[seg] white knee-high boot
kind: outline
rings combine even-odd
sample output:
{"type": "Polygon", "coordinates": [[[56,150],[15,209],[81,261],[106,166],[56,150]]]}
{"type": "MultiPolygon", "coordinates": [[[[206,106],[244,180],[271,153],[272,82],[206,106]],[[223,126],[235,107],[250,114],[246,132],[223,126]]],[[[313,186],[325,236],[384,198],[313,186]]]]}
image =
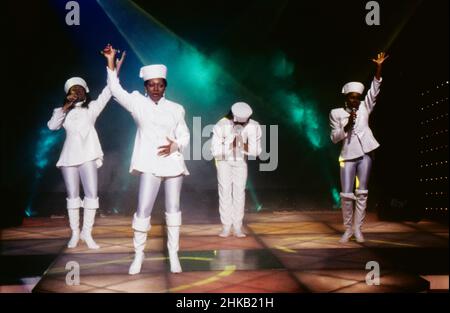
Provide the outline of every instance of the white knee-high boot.
{"type": "Polygon", "coordinates": [[[355,217],[354,218],[354,231],[355,237],[357,242],[364,242],[365,240],[361,231],[361,230],[364,220],[366,213],[367,202],[368,196],[368,190],[360,190],[356,189],[355,191],[356,197],[355,217]]]}
{"type": "Polygon", "coordinates": [[[182,221],[181,218],[181,211],[176,213],[165,213],[166,217],[167,233],[168,237],[167,244],[169,255],[170,265],[170,269],[172,273],[178,273],[183,272],[179,260],[178,256],[179,244],[179,232],[182,221]]]}
{"type": "Polygon", "coordinates": [[[83,201],[84,212],[83,221],[83,227],[80,235],[80,239],[86,242],[88,248],[93,249],[100,249],[99,245],[96,243],[92,237],[92,229],[95,221],[95,217],[96,211],[99,206],[99,198],[93,199],[87,198],[85,197],[83,201]]]}
{"type": "Polygon", "coordinates": [[[144,261],[145,257],[144,249],[146,244],[147,236],[147,232],[150,231],[151,227],[150,221],[151,217],[145,218],[139,218],[135,213],[133,217],[132,228],[134,229],[133,246],[134,244],[135,254],[134,259],[129,269],[129,274],[134,275],[140,273],[143,261],[144,261]]]}
{"type": "Polygon", "coordinates": [[[79,219],[79,210],[81,206],[82,208],[82,203],[81,199],[79,197],[71,199],[68,198],[66,199],[67,203],[67,207],[70,227],[72,231],[71,239],[69,240],[68,245],[67,243],[68,248],[75,248],[77,245],[80,238],[79,219]]]}
{"type": "Polygon", "coordinates": [[[343,219],[343,223],[345,228],[345,232],[344,233],[339,241],[342,243],[345,243],[349,241],[353,234],[352,226],[353,218],[353,212],[355,196],[353,193],[342,193],[340,194],[341,198],[341,207],[343,219]]]}

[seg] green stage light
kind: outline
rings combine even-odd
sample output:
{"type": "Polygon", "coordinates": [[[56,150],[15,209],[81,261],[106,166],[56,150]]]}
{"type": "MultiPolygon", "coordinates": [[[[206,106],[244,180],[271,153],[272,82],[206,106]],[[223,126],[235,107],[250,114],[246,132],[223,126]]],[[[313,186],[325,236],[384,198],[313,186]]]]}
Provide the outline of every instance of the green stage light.
{"type": "Polygon", "coordinates": [[[286,56],[282,53],[277,53],[274,58],[274,60],[272,64],[272,70],[275,76],[281,78],[286,78],[292,76],[292,75],[294,71],[294,64],[288,60],[286,56]]]}
{"type": "Polygon", "coordinates": [[[46,128],[42,128],[39,132],[39,136],[36,149],[36,153],[34,159],[34,163],[39,175],[41,170],[43,170],[47,166],[49,161],[48,159],[48,155],[52,148],[61,141],[63,136],[61,132],[53,132],[46,128]]]}
{"type": "Polygon", "coordinates": [[[321,126],[325,123],[320,121],[320,115],[318,111],[311,102],[302,101],[296,93],[282,91],[275,97],[278,99],[278,103],[283,103],[287,108],[288,114],[291,118],[290,122],[294,125],[299,134],[305,137],[314,149],[319,149],[325,146],[324,140],[327,136],[326,132],[329,128],[321,126]]]}
{"type": "Polygon", "coordinates": [[[334,202],[333,208],[340,208],[340,195],[338,190],[336,189],[338,188],[332,188],[331,193],[333,200],[333,204],[334,202]]]}

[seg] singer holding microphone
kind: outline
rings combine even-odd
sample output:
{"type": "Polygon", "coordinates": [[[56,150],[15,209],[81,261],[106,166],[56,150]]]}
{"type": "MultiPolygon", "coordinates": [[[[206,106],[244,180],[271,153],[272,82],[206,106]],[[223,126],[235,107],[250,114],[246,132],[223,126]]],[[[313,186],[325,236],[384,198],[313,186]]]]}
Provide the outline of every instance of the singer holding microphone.
{"type": "MultiPolygon", "coordinates": [[[[62,172],[67,192],[67,207],[70,227],[73,232],[68,243],[68,248],[75,248],[80,240],[85,241],[89,249],[98,249],[99,247],[92,237],[92,229],[94,224],[96,211],[99,207],[99,200],[97,192],[98,185],[97,178],[97,169],[103,165],[103,154],[95,126],[96,120],[112,96],[110,89],[106,86],[96,100],[91,100],[89,89],[85,80],[79,77],[72,77],[65,82],[64,89],[66,94],[62,107],[55,108],[52,116],[47,125],[50,130],[55,131],[63,127],[67,133],[60,157],[56,165],[62,172]],[[83,226],[81,232],[79,226],[79,212],[81,207],[84,207],[83,226]],[[80,178],[83,187],[84,199],[80,200],[80,178]]],[[[123,54],[121,59],[116,61],[117,67],[120,68],[126,54],[123,54]]]]}
{"type": "Polygon", "coordinates": [[[364,90],[364,85],[359,82],[349,82],[343,86],[342,92],[345,96],[345,104],[343,108],[336,108],[331,111],[329,117],[331,129],[331,139],[333,143],[342,142],[342,148],[339,159],[340,163],[341,196],[341,206],[345,231],[340,240],[341,244],[347,242],[354,235],[357,242],[364,242],[364,238],[361,230],[365,215],[367,205],[368,193],[368,182],[373,159],[372,152],[379,147],[379,143],[375,139],[369,126],[369,116],[373,109],[376,103],[376,98],[380,91],[382,65],[388,57],[383,51],[377,55],[377,58],[372,60],[376,65],[376,71],[375,76],[367,93],[363,101],[360,100],[364,90]],[[359,184],[354,191],[355,180],[357,176],[359,184]]]}

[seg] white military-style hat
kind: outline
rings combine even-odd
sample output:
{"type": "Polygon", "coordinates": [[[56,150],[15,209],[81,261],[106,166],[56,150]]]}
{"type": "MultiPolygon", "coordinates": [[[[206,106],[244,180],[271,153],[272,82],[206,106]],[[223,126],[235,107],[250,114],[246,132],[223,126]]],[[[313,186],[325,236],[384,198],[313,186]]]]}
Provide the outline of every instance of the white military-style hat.
{"type": "Polygon", "coordinates": [[[232,105],[231,110],[234,118],[234,122],[243,123],[247,122],[250,117],[253,113],[251,108],[247,103],[243,102],[237,102],[232,105]]]}
{"type": "Polygon", "coordinates": [[[72,77],[65,82],[64,89],[65,93],[67,93],[70,89],[72,87],[76,85],[80,85],[81,86],[85,89],[88,94],[89,90],[89,89],[85,80],[79,77],[72,77]]]}
{"type": "Polygon", "coordinates": [[[362,83],[358,82],[348,82],[343,86],[342,91],[343,94],[347,94],[352,92],[356,92],[357,93],[362,94],[364,90],[364,86],[362,83]]]}
{"type": "Polygon", "coordinates": [[[162,78],[166,79],[167,73],[167,68],[165,65],[161,64],[153,64],[155,65],[150,65],[142,67],[141,67],[139,75],[139,77],[146,81],[150,79],[158,78],[162,78]]]}

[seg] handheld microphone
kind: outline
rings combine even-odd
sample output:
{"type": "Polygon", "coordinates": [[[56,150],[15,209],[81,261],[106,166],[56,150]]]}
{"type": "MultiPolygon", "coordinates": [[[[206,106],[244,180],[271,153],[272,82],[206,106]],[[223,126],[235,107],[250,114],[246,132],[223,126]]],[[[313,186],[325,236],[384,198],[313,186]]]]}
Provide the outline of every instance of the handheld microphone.
{"type": "MultiPolygon", "coordinates": [[[[350,143],[352,135],[353,135],[353,133],[355,125],[355,120],[353,120],[352,125],[350,131],[348,135],[348,143],[350,143]]],[[[357,111],[357,108],[353,107],[352,109],[351,107],[351,112],[354,113],[358,112],[357,111]]]]}
{"type": "Polygon", "coordinates": [[[67,104],[68,106],[66,110],[66,112],[70,111],[71,110],[75,107],[75,104],[78,100],[78,98],[72,101],[65,102],[63,106],[65,107],[67,104]]]}
{"type": "MultiPolygon", "coordinates": [[[[353,114],[354,112],[356,115],[357,110],[358,109],[353,107],[351,110],[353,114]]],[[[352,129],[352,131],[355,125],[355,120],[353,120],[352,129]]],[[[355,118],[356,120],[356,117],[355,118]]]]}

